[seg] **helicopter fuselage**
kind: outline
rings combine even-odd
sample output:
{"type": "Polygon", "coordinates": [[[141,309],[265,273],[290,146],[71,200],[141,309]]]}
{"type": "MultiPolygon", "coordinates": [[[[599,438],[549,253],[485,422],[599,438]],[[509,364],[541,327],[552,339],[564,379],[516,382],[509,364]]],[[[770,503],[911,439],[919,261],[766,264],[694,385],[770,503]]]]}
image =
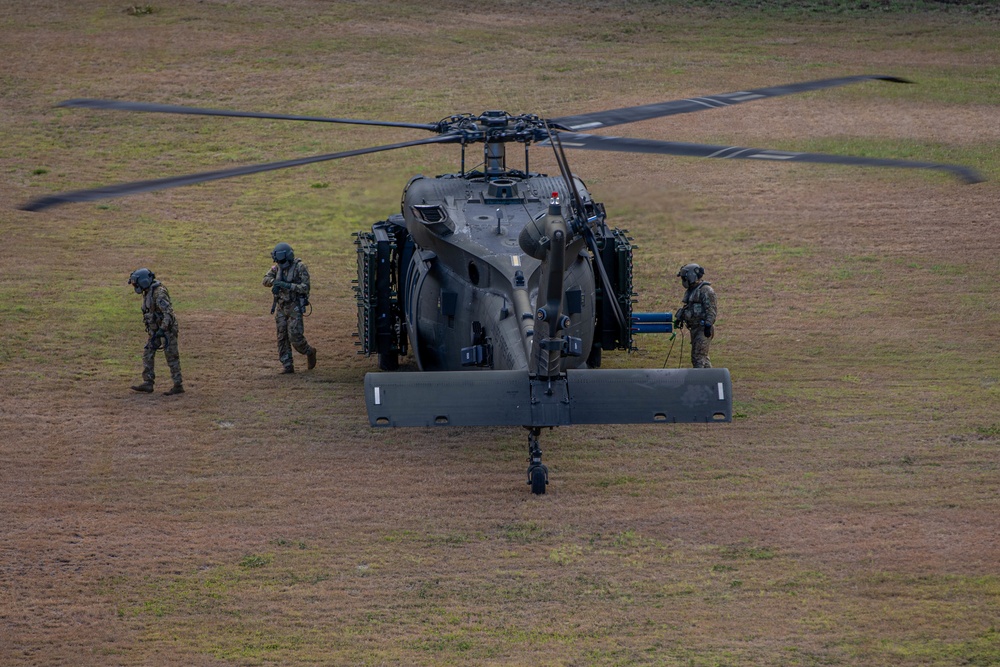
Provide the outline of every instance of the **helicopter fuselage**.
{"type": "MultiPolygon", "coordinates": [[[[435,178],[413,177],[404,193],[402,205],[406,228],[415,245],[402,286],[407,334],[418,369],[425,370],[456,370],[488,367],[499,370],[528,370],[533,338],[544,323],[536,322],[536,308],[542,262],[524,253],[518,238],[525,226],[545,215],[551,196],[566,188],[562,180],[538,174],[508,175],[498,178],[439,177],[435,178]]],[[[564,356],[561,370],[583,366],[593,343],[595,323],[595,274],[582,236],[567,243],[561,310],[568,318],[561,333],[580,341],[579,356],[564,356]]],[[[588,203],[590,198],[582,182],[576,179],[578,190],[588,203]]]]}

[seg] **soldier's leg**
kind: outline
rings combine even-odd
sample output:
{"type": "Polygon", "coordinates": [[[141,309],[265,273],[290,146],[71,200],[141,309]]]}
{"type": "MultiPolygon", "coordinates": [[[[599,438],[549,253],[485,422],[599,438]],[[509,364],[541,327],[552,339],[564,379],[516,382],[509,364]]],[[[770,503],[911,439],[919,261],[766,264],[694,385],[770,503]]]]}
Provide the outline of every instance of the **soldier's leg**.
{"type": "Polygon", "coordinates": [[[286,370],[293,368],[293,362],[291,346],[289,338],[288,323],[289,318],[280,307],[276,312],[275,317],[277,333],[277,340],[279,359],[286,370]]]}
{"type": "Polygon", "coordinates": [[[308,355],[313,349],[308,343],[304,336],[304,323],[302,314],[293,310],[288,319],[289,323],[288,328],[291,344],[298,353],[308,355]]]}
{"type": "Polygon", "coordinates": [[[176,327],[168,332],[169,341],[164,347],[164,352],[174,385],[178,386],[182,384],[182,379],[179,356],[178,343],[178,331],[176,327]]]}
{"type": "Polygon", "coordinates": [[[142,357],[143,365],[142,380],[146,383],[151,385],[155,382],[154,362],[154,358],[156,350],[153,343],[153,339],[150,338],[144,348],[142,357]]]}
{"type": "Polygon", "coordinates": [[[699,326],[691,329],[692,347],[691,352],[693,368],[712,368],[709,356],[710,339],[705,336],[703,328],[699,326]]]}

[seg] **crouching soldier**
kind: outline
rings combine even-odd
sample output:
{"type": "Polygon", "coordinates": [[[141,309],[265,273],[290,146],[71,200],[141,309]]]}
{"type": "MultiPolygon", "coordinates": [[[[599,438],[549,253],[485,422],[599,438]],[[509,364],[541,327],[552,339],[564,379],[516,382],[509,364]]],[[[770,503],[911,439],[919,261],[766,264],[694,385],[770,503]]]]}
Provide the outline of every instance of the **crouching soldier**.
{"type": "Polygon", "coordinates": [[[709,353],[710,341],[714,334],[714,326],[717,316],[717,304],[716,295],[709,282],[702,280],[705,271],[699,264],[691,263],[682,267],[677,274],[686,290],[681,308],[676,312],[674,323],[676,327],[687,327],[691,335],[691,359],[693,368],[712,368],[709,353]]]}
{"type": "Polygon", "coordinates": [[[142,311],[146,331],[149,337],[143,351],[143,361],[142,384],[130,387],[136,392],[149,393],[153,392],[155,378],[154,367],[154,358],[156,350],[162,348],[172,376],[173,386],[163,395],[176,395],[184,392],[181,373],[178,348],[178,326],[167,289],[156,278],[152,271],[146,268],[139,268],[131,274],[128,283],[134,286],[135,292],[143,296],[142,311]]]}
{"type": "Polygon", "coordinates": [[[303,314],[309,303],[310,280],[308,271],[301,259],[296,258],[290,245],[286,243],[278,243],[273,250],[271,256],[275,263],[266,274],[263,281],[264,287],[270,287],[274,298],[271,311],[275,316],[279,357],[283,367],[283,373],[294,373],[292,349],[307,356],[307,369],[313,369],[316,364],[316,350],[308,344],[304,336],[303,314]]]}

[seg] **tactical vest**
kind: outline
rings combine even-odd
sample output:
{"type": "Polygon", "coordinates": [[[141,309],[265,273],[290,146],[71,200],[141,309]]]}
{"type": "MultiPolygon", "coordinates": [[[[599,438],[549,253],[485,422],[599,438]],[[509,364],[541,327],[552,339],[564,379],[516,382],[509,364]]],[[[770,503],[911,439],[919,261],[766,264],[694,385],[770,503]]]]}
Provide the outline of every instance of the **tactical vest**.
{"type": "MultiPolygon", "coordinates": [[[[303,266],[301,259],[296,258],[291,267],[285,269],[279,265],[277,273],[274,280],[286,282],[294,284],[303,284],[301,267],[303,266]]],[[[306,283],[307,287],[307,291],[303,294],[283,289],[279,290],[278,295],[279,300],[282,304],[295,302],[298,307],[303,309],[309,305],[308,283],[306,283]]]]}
{"type": "Polygon", "coordinates": [[[156,306],[156,291],[161,288],[166,294],[168,300],[169,296],[165,289],[159,281],[154,281],[144,293],[141,309],[142,310],[144,322],[147,332],[151,333],[162,327],[161,326],[163,314],[156,306]]]}
{"type": "Polygon", "coordinates": [[[696,285],[688,289],[683,298],[683,303],[685,316],[685,320],[696,322],[700,322],[704,317],[706,313],[702,291],[702,287],[712,284],[707,281],[701,281],[696,285]]]}

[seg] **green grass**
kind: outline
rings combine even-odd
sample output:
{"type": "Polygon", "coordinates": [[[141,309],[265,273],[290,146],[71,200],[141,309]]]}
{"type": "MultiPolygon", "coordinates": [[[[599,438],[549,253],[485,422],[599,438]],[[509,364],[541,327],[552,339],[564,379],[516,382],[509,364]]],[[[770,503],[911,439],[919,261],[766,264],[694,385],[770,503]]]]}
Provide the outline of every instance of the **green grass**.
{"type": "Polygon", "coordinates": [[[720,0],[696,0],[686,5],[699,6],[729,10],[742,10],[788,17],[807,18],[827,18],[832,16],[867,17],[889,14],[924,14],[937,12],[958,14],[972,17],[996,15],[997,9],[991,3],[978,0],[809,0],[802,1],[788,0],[737,0],[724,2],[720,0]]]}
{"type": "MultiPolygon", "coordinates": [[[[964,603],[996,588],[995,577],[913,577],[884,574],[857,577],[848,583],[864,592],[851,609],[835,612],[830,606],[838,583],[825,574],[799,568],[793,559],[782,562],[770,548],[742,545],[721,548],[722,564],[685,544],[660,544],[633,532],[594,542],[561,544],[521,557],[523,569],[542,556],[558,568],[540,578],[527,569],[484,572],[469,583],[457,575],[439,574],[430,580],[401,570],[333,571],[330,578],[315,576],[315,562],[337,557],[332,553],[297,557],[295,551],[284,552],[266,569],[223,567],[171,579],[145,582],[137,589],[121,578],[101,584],[106,595],[114,597],[144,589],[140,597],[119,600],[119,615],[144,622],[147,642],[169,637],[222,659],[254,662],[294,655],[305,660],[324,653],[340,660],[363,660],[363,645],[377,638],[377,655],[423,664],[428,659],[447,663],[460,659],[487,659],[538,648],[567,651],[583,643],[595,657],[604,654],[600,647],[617,636],[615,653],[635,658],[648,648],[657,655],[708,663],[738,655],[750,660],[756,649],[697,646],[678,638],[681,625],[711,622],[717,613],[743,615],[765,600],[792,606],[783,644],[803,652],[815,651],[797,644],[810,633],[828,637],[831,644],[819,654],[837,662],[852,654],[863,660],[966,660],[971,664],[985,664],[996,652],[991,640],[996,631],[987,625],[965,640],[949,641],[919,637],[919,628],[892,641],[855,631],[836,639],[842,614],[856,622],[878,615],[891,626],[933,613],[940,620],[960,621],[964,603]],[[289,630],[285,625],[254,620],[254,610],[276,595],[309,591],[337,598],[348,593],[359,575],[397,591],[389,606],[374,603],[356,612],[310,623],[310,629],[289,630]],[[498,614],[507,601],[527,600],[544,605],[550,599],[565,599],[583,604],[599,601],[606,617],[556,631],[507,624],[498,614]],[[684,600],[685,623],[665,612],[675,606],[671,600],[684,600]],[[583,566],[599,575],[560,575],[566,568],[583,566]],[[917,591],[914,601],[901,608],[897,598],[903,590],[909,600],[917,591]],[[670,639],[667,645],[645,637],[647,632],[670,639]],[[881,600],[897,600],[888,615],[881,600]],[[217,626],[219,616],[231,619],[217,626]],[[625,624],[634,629],[622,636],[625,624]]],[[[461,554],[460,562],[476,555],[461,554]]]]}

